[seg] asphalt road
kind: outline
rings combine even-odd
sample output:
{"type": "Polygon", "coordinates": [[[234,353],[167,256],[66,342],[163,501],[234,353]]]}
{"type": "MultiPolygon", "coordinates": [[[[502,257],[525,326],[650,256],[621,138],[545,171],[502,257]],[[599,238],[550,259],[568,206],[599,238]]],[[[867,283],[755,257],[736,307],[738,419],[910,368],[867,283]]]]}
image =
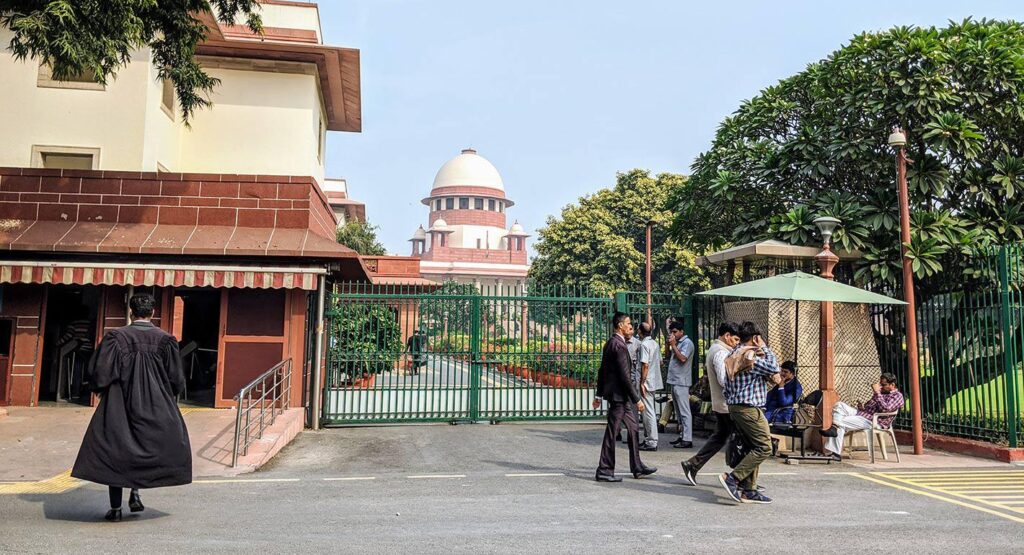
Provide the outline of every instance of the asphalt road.
{"type": "MultiPolygon", "coordinates": [[[[645,462],[662,468],[652,479],[605,484],[592,481],[601,428],[594,425],[506,425],[418,426],[340,429],[304,433],[265,470],[233,480],[204,481],[189,486],[142,492],[148,510],[119,524],[102,522],[106,491],[92,484],[58,494],[0,495],[0,553],[206,552],[467,553],[618,553],[818,552],[1019,553],[1024,539],[1024,518],[1014,520],[870,481],[848,466],[765,465],[762,483],[777,501],[770,506],[736,505],[728,501],[713,475],[723,464],[714,459],[695,487],[682,485],[677,467],[683,451],[669,449],[646,455],[645,462]]],[[[1014,485],[1014,469],[1004,471],[1014,485]]]]}

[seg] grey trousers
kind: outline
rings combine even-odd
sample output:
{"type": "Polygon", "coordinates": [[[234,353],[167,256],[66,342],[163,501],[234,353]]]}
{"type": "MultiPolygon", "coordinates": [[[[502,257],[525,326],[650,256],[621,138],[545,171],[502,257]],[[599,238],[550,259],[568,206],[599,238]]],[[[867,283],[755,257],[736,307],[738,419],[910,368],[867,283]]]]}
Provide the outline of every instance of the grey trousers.
{"type": "Polygon", "coordinates": [[[658,446],[658,417],[656,413],[654,393],[649,391],[643,399],[645,405],[645,409],[643,413],[643,420],[644,434],[646,438],[645,443],[655,446],[658,446]]]}
{"type": "Polygon", "coordinates": [[[689,399],[689,386],[672,384],[673,405],[675,409],[677,421],[680,428],[680,438],[684,441],[692,441],[692,436],[693,422],[689,399]]]}

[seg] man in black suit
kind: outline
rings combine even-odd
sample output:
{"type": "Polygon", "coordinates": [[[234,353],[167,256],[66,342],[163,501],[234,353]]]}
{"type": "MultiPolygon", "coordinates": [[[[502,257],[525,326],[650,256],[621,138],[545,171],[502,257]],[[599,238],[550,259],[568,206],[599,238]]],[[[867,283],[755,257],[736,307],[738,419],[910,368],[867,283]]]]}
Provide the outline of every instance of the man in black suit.
{"type": "Polygon", "coordinates": [[[602,398],[608,402],[607,424],[601,451],[600,460],[595,479],[604,482],[621,482],[622,479],[614,476],[616,435],[624,421],[627,430],[631,472],[636,479],[653,474],[658,469],[644,466],[639,457],[639,441],[636,414],[644,412],[645,406],[630,379],[630,359],[625,338],[632,333],[632,325],[629,316],[621,312],[616,312],[612,319],[614,333],[604,346],[598,378],[596,396],[592,404],[595,409],[600,408],[602,398]],[[637,412],[630,410],[630,403],[636,404],[637,412]]]}

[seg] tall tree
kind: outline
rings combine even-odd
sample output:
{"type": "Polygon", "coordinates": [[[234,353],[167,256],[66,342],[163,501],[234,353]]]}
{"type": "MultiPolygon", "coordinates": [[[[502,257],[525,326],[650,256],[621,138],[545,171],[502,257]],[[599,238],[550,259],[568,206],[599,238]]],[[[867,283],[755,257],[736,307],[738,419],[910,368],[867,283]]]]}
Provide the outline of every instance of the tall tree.
{"type": "Polygon", "coordinates": [[[382,256],[387,254],[386,248],[379,242],[376,232],[377,228],[367,222],[355,220],[350,220],[336,231],[336,238],[337,242],[354,250],[362,255],[378,256],[382,256]]]}
{"type": "MultiPolygon", "coordinates": [[[[922,390],[932,392],[925,399],[925,411],[936,410],[962,384],[983,383],[994,378],[1001,367],[998,319],[976,307],[975,292],[989,293],[996,287],[995,273],[974,257],[988,245],[1024,240],[1024,211],[1020,206],[1024,174],[1024,25],[1013,21],[967,20],[940,28],[899,27],[855,36],[848,45],[745,102],[720,125],[710,149],[697,157],[690,180],[673,190],[671,205],[677,209],[671,235],[685,245],[701,251],[766,238],[784,239],[796,244],[815,244],[813,219],[820,215],[835,216],[843,222],[834,240],[842,247],[859,249],[865,253],[856,277],[864,284],[900,289],[900,249],[894,155],[886,140],[894,125],[906,129],[908,140],[912,240],[908,249],[915,270],[919,304],[931,315],[921,329],[931,356],[949,357],[950,369],[924,377],[922,390]]],[[[889,350],[888,361],[906,361],[901,338],[902,318],[892,311],[887,335],[876,337],[880,350],[889,350]]],[[[1022,341],[1024,330],[1017,324],[1010,345],[1022,341]]]]}
{"type": "Polygon", "coordinates": [[[857,277],[865,282],[898,288],[900,258],[894,156],[885,141],[894,126],[902,126],[908,133],[913,237],[909,250],[922,291],[938,290],[961,281],[970,270],[964,259],[978,246],[1024,238],[1024,213],[1019,204],[1024,178],[1024,25],[1014,22],[964,20],[942,29],[907,27],[856,35],[848,45],[745,102],[721,124],[710,148],[695,159],[691,178],[673,192],[671,203],[677,209],[671,236],[698,252],[770,237],[800,244],[813,242],[815,216],[832,215],[844,221],[835,238],[841,247],[861,249],[866,255],[857,277]]]}
{"type": "Polygon", "coordinates": [[[643,290],[645,262],[645,226],[648,221],[655,221],[652,239],[652,263],[653,289],[662,292],[682,292],[694,290],[705,282],[701,272],[694,265],[694,257],[666,233],[673,214],[665,208],[669,192],[685,184],[686,176],[665,173],[652,177],[647,170],[635,169],[618,175],[612,189],[603,189],[563,208],[560,217],[549,217],[545,226],[539,232],[539,240],[535,246],[538,255],[531,264],[530,276],[535,282],[545,285],[587,285],[597,293],[606,294],[626,290],[643,290]]]}
{"type": "Polygon", "coordinates": [[[196,110],[210,105],[208,96],[220,81],[208,75],[195,59],[196,45],[206,38],[207,26],[198,18],[200,14],[216,15],[216,20],[229,25],[243,17],[253,33],[263,33],[258,0],[0,0],[0,26],[9,28],[14,34],[8,47],[18,59],[33,58],[49,66],[55,79],[60,80],[86,74],[102,85],[115,76],[118,70],[129,63],[132,51],[147,47],[152,50],[152,59],[160,78],[173,82],[184,122],[188,122],[196,110]]]}

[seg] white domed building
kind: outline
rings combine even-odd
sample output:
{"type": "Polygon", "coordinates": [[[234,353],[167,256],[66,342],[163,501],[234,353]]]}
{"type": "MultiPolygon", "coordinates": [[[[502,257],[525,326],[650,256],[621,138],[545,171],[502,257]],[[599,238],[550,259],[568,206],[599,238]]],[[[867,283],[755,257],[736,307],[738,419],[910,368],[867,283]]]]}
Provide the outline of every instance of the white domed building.
{"type": "Polygon", "coordinates": [[[524,228],[516,221],[510,228],[507,224],[507,210],[515,204],[506,197],[502,179],[496,168],[473,149],[466,149],[444,164],[436,174],[430,195],[422,201],[429,209],[429,224],[418,228],[411,239],[412,255],[420,257],[420,273],[425,278],[437,281],[456,281],[462,283],[472,283],[484,288],[520,286],[524,283],[529,269],[524,228]]]}

